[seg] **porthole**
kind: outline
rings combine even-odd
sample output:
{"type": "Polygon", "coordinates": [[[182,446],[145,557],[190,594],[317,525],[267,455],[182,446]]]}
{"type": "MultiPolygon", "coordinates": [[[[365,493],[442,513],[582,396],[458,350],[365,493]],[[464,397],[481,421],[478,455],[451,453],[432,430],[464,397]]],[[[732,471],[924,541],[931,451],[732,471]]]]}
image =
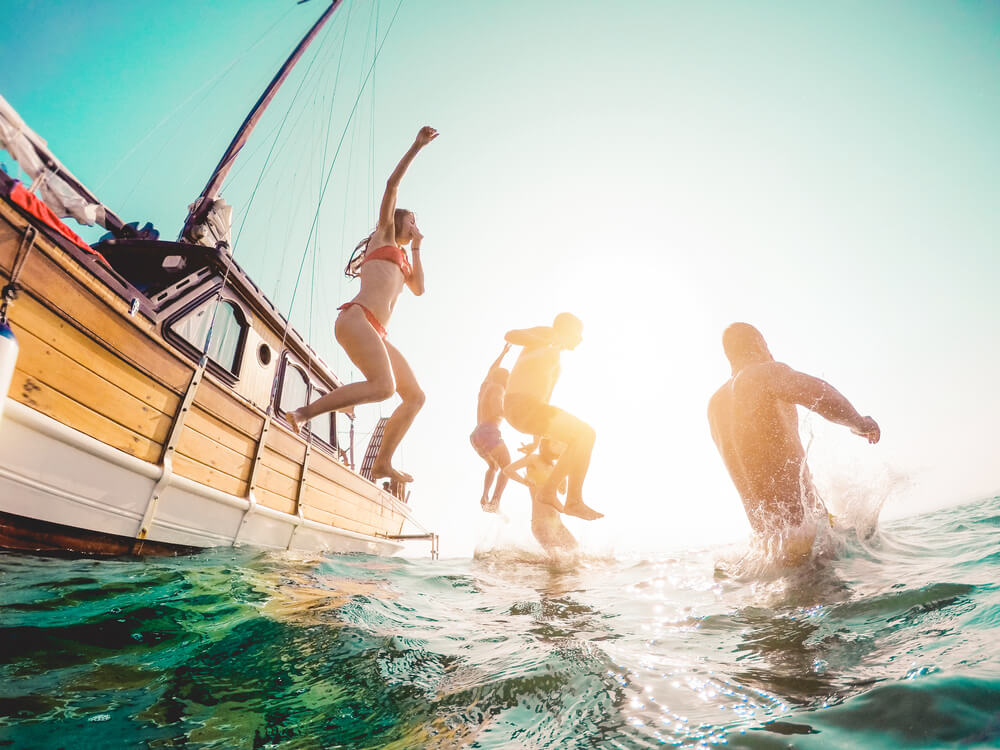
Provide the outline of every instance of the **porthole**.
{"type": "Polygon", "coordinates": [[[271,363],[272,355],[270,347],[265,343],[261,343],[257,351],[258,360],[261,365],[266,367],[271,363]]]}

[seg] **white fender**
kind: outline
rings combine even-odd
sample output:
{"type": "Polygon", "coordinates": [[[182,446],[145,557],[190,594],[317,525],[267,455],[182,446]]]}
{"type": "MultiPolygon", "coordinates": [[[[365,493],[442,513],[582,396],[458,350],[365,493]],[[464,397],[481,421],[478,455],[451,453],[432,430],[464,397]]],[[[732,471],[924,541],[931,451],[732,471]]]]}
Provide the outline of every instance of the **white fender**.
{"type": "Polygon", "coordinates": [[[2,419],[3,408],[13,375],[18,355],[18,344],[15,336],[8,323],[4,322],[0,324],[0,395],[0,419],[2,419]]]}

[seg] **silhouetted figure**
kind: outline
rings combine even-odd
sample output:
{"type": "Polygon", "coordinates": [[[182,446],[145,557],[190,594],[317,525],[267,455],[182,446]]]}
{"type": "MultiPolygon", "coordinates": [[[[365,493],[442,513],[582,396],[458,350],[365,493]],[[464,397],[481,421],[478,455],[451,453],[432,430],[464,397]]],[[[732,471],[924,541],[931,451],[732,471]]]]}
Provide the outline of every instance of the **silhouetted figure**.
{"type": "Polygon", "coordinates": [[[723,346],[732,368],[732,376],[710,399],[708,413],[712,436],[743,502],[750,523],[756,533],[765,537],[779,537],[787,554],[792,557],[808,556],[815,534],[816,517],[825,518],[825,508],[812,483],[798,429],[797,405],[804,406],[830,421],[850,427],[854,433],[875,444],[880,438],[879,426],[870,416],[861,416],[842,394],[825,381],[797,371],[773,358],[763,337],[757,329],[747,323],[734,323],[723,333],[723,346]],[[817,509],[820,513],[808,514],[809,509],[817,509]]]}
{"type": "Polygon", "coordinates": [[[565,513],[593,521],[604,516],[583,503],[582,491],[596,435],[591,426],[565,411],[548,403],[560,372],[560,355],[562,351],[574,349],[582,340],[582,322],[572,314],[561,313],[554,320],[553,325],[509,331],[504,338],[509,344],[523,347],[509,377],[504,403],[504,415],[510,425],[522,433],[541,438],[550,438],[566,445],[566,449],[554,468],[551,477],[538,491],[537,500],[565,513]],[[557,487],[566,476],[569,483],[565,508],[557,499],[557,487]]]}

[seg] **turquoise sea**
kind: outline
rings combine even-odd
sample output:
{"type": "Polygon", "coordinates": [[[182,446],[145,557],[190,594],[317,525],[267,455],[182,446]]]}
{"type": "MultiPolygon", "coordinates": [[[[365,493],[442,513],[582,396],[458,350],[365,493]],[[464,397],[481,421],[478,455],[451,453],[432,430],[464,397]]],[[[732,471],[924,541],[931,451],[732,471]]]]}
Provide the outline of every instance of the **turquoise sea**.
{"type": "Polygon", "coordinates": [[[304,557],[226,549],[181,558],[96,560],[2,554],[0,748],[638,748],[666,746],[706,748],[995,748],[1000,739],[1000,497],[887,523],[863,540],[856,533],[837,540],[829,557],[791,572],[774,566],[745,566],[735,575],[731,549],[695,549],[656,556],[584,559],[578,566],[554,565],[523,551],[495,551],[470,559],[431,561],[348,556],[304,557]]]}

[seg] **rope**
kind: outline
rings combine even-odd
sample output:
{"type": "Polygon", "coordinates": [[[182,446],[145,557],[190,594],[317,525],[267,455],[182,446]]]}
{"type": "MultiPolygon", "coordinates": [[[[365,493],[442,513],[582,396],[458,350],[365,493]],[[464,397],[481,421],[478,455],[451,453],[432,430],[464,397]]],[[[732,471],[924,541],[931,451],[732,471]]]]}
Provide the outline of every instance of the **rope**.
{"type": "Polygon", "coordinates": [[[300,264],[289,307],[289,313],[281,342],[281,349],[284,346],[291,323],[291,315],[298,289],[305,260],[308,250],[308,243],[312,240],[318,221],[320,209],[342,146],[347,130],[355,114],[362,95],[386,40],[397,17],[404,0],[399,0],[396,10],[390,22],[386,33],[378,47],[370,67],[355,101],[348,119],[348,123],[343,131],[321,191],[300,264]]]}
{"type": "MultiPolygon", "coordinates": [[[[333,113],[343,60],[347,34],[354,5],[351,4],[344,30],[344,37],[341,42],[336,72],[333,79],[333,87],[330,98],[329,108],[326,119],[326,131],[323,136],[323,152],[320,167],[320,197],[322,193],[322,175],[326,169],[330,138],[330,133],[332,129],[333,113]]],[[[317,261],[319,257],[318,247],[320,234],[318,220],[317,229],[313,239],[312,264],[310,286],[308,332],[308,339],[312,342],[314,335],[315,290],[317,275],[317,261]]],[[[312,380],[312,358],[308,358],[307,367],[308,377],[312,380]]],[[[335,429],[331,435],[335,449],[339,449],[338,441],[335,429]]],[[[354,416],[348,417],[353,424],[354,416]]]]}
{"type": "MultiPolygon", "coordinates": [[[[249,212],[264,176],[278,140],[299,95],[302,90],[312,68],[319,56],[333,26],[331,25],[324,32],[324,36],[318,43],[314,54],[298,87],[283,116],[276,136],[266,157],[257,181],[253,188],[236,237],[231,247],[231,258],[235,258],[236,250],[248,217],[249,212]]],[[[222,283],[218,290],[202,354],[207,355],[213,335],[218,312],[222,302],[222,298],[234,263],[230,262],[227,266],[222,283]]]]}
{"type": "Polygon", "coordinates": [[[24,231],[10,274],[8,282],[0,292],[0,325],[6,325],[8,321],[8,307],[16,299],[19,289],[18,279],[29,254],[33,248],[38,234],[36,227],[29,224],[24,231]]]}

